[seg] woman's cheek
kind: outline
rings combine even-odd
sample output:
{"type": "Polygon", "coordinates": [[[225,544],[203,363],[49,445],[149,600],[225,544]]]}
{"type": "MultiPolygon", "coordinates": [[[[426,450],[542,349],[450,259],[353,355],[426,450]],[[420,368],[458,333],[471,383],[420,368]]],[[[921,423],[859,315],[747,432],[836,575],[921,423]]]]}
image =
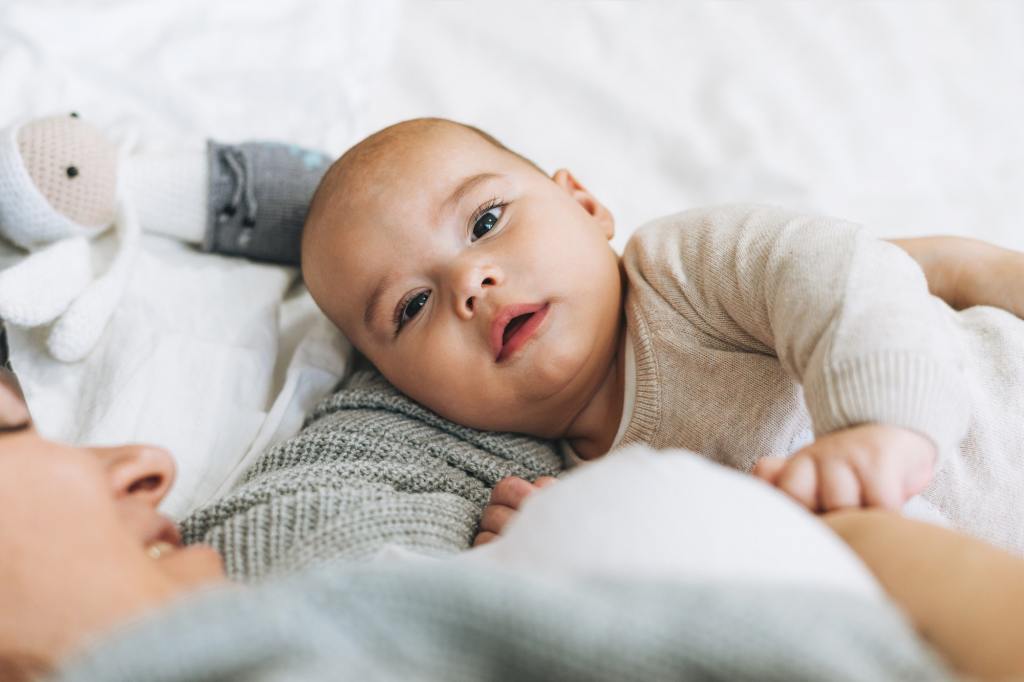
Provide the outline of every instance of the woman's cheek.
{"type": "Polygon", "coordinates": [[[170,553],[158,559],[154,559],[158,568],[175,584],[184,587],[196,587],[218,583],[226,580],[222,557],[211,546],[198,544],[174,550],[170,553]]]}

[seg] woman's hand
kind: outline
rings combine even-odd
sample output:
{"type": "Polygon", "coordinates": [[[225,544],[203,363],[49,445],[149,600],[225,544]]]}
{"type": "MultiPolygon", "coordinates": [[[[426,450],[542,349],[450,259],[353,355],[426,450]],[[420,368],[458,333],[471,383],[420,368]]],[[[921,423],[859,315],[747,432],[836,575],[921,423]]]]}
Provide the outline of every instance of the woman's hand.
{"type": "Polygon", "coordinates": [[[930,439],[914,431],[880,424],[865,424],[827,434],[788,457],[764,457],[757,462],[752,473],[786,493],[813,512],[825,512],[843,509],[876,507],[897,511],[910,498],[922,491],[931,480],[937,449],[930,439]]]}
{"type": "Polygon", "coordinates": [[[542,476],[532,483],[519,477],[507,477],[498,482],[492,491],[490,499],[482,514],[478,533],[472,545],[477,546],[487,543],[498,537],[510,519],[514,517],[524,500],[536,491],[557,481],[554,477],[542,476]]]}
{"type": "Polygon", "coordinates": [[[986,242],[970,238],[937,236],[888,240],[903,249],[917,261],[926,276],[930,292],[958,310],[978,305],[984,305],[1002,308],[1024,319],[1024,253],[1002,248],[986,242]]]}

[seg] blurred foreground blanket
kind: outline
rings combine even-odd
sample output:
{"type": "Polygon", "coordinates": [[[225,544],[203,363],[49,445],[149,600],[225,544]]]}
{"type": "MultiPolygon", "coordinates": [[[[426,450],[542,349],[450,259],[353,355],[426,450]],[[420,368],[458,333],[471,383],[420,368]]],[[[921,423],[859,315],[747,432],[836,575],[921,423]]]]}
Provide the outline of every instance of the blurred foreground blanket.
{"type": "Polygon", "coordinates": [[[845,681],[916,680],[938,682],[952,678],[891,606],[838,593],[726,583],[663,584],[635,581],[547,581],[490,567],[485,570],[456,562],[423,560],[402,565],[366,564],[357,567],[327,566],[264,585],[213,591],[189,599],[114,636],[73,661],[58,679],[114,682],[386,680],[560,680],[602,680],[845,681]]]}
{"type": "Polygon", "coordinates": [[[404,561],[361,562],[389,546],[435,556],[450,555],[468,547],[493,484],[508,474],[528,477],[557,473],[562,463],[551,443],[516,435],[479,432],[447,422],[399,394],[374,370],[360,370],[318,406],[299,435],[265,453],[227,496],[192,515],[182,526],[187,542],[208,541],[224,555],[230,576],[246,581],[291,572],[255,585],[215,590],[191,597],[100,642],[67,666],[61,680],[183,681],[188,680],[634,680],[944,680],[949,676],[897,611],[886,602],[806,586],[774,588],[737,580],[692,581],[526,574],[498,566],[405,557],[404,561]]]}

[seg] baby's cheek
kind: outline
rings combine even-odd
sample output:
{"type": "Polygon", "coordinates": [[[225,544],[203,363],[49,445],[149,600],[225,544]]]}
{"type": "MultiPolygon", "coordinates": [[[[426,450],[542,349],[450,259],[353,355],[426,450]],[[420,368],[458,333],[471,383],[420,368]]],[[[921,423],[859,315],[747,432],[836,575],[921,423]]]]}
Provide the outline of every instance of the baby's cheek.
{"type": "Polygon", "coordinates": [[[384,375],[397,389],[421,405],[451,421],[476,428],[489,428],[479,424],[480,418],[494,412],[494,394],[498,392],[491,381],[479,371],[458,370],[446,362],[432,363],[426,358],[409,363],[408,369],[395,371],[393,376],[384,375]]]}

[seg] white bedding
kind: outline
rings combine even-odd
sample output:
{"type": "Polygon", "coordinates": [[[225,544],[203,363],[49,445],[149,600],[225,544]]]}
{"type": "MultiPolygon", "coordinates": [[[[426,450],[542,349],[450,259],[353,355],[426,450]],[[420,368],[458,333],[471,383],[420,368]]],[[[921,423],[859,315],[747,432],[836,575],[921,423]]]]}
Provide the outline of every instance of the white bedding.
{"type": "Polygon", "coordinates": [[[759,584],[767,588],[790,585],[848,592],[876,600],[883,592],[866,567],[847,545],[788,497],[755,478],[718,465],[686,451],[655,452],[640,445],[617,451],[604,460],[573,470],[563,482],[532,495],[502,533],[501,539],[457,556],[456,561],[488,563],[519,572],[576,581],[582,577],[626,576],[693,583],[717,582],[759,584]]]}
{"type": "MultiPolygon", "coordinates": [[[[1012,3],[600,2],[235,2],[111,0],[67,3],[11,0],[0,4],[0,126],[22,117],[74,109],[116,134],[134,129],[144,144],[171,145],[208,136],[227,141],[259,138],[289,141],[337,153],[364,134],[401,118],[438,114],[475,123],[547,168],[568,167],[618,216],[618,247],[643,220],[697,204],[737,200],[767,201],[820,210],[865,222],[881,236],[939,231],[974,235],[1024,249],[1024,169],[1024,6],[1012,3]]],[[[96,443],[146,439],[170,448],[179,459],[179,483],[164,507],[177,516],[225,487],[248,454],[295,431],[305,409],[331,387],[346,366],[346,345],[324,322],[296,283],[295,271],[205,255],[151,236],[129,294],[96,352],[80,365],[62,365],[45,356],[36,334],[13,333],[13,354],[41,430],[55,438],[96,443]]]]}

